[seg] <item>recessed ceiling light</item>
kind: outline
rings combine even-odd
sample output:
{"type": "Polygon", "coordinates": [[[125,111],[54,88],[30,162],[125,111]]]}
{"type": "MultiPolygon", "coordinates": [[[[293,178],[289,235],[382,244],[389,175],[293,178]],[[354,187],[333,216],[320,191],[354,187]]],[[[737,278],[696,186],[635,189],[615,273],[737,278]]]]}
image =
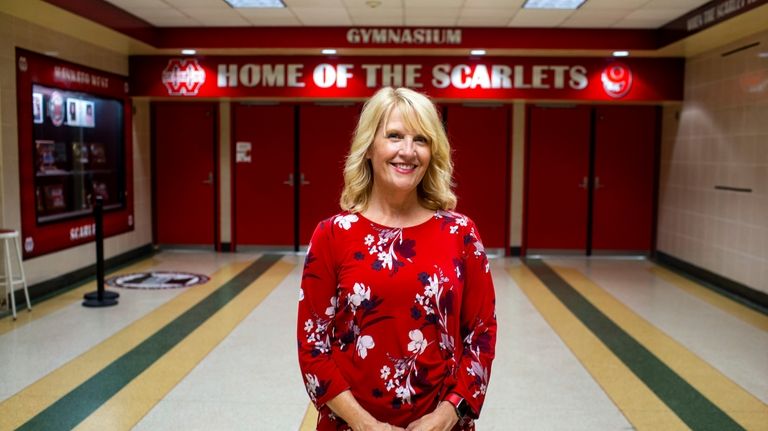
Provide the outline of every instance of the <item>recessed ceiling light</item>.
{"type": "Polygon", "coordinates": [[[337,50],[335,49],[324,49],[320,52],[323,54],[328,55],[333,55],[337,53],[337,50]]]}
{"type": "Polygon", "coordinates": [[[225,0],[231,7],[236,8],[285,8],[285,4],[280,0],[225,0]]]}
{"type": "Polygon", "coordinates": [[[527,0],[523,6],[523,8],[530,9],[577,9],[583,4],[585,0],[527,0]]]}
{"type": "Polygon", "coordinates": [[[473,55],[481,56],[486,54],[486,50],[482,49],[474,49],[470,51],[470,54],[473,55]]]}
{"type": "Polygon", "coordinates": [[[615,57],[625,57],[629,56],[629,51],[623,50],[621,51],[615,51],[611,54],[615,57]]]}
{"type": "Polygon", "coordinates": [[[194,55],[196,54],[196,50],[194,49],[182,49],[181,52],[184,55],[194,55]]]}

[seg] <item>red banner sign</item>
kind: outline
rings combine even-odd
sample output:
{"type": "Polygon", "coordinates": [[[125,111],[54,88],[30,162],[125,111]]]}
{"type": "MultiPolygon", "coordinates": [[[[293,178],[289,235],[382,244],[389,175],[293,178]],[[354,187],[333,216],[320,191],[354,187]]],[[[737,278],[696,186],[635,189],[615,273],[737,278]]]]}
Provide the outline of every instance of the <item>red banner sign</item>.
{"type": "Polygon", "coordinates": [[[611,58],[548,58],[538,57],[520,58],[508,57],[468,58],[446,57],[413,58],[373,57],[186,57],[139,56],[131,58],[132,94],[136,96],[175,97],[236,97],[326,99],[355,99],[368,97],[382,86],[405,86],[424,92],[437,99],[471,99],[492,100],[525,99],[531,100],[644,101],[656,102],[683,99],[683,59],[639,58],[623,59],[620,63],[611,58]]]}

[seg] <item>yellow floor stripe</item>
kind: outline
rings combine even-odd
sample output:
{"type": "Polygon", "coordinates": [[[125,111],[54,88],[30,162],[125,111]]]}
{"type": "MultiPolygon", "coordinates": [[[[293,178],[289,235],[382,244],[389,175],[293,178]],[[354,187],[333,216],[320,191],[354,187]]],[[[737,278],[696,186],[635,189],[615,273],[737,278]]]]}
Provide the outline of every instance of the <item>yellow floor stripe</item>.
{"type": "Polygon", "coordinates": [[[641,317],[597,285],[576,269],[553,267],[556,272],[574,288],[608,317],[701,393],[747,430],[768,429],[768,406],[663,332],[641,317]]]}
{"type": "Polygon", "coordinates": [[[299,429],[299,431],[312,431],[316,430],[317,421],[318,417],[318,412],[312,403],[309,403],[304,417],[299,429]]]}
{"type": "MultiPolygon", "coordinates": [[[[34,304],[31,312],[26,311],[26,304],[21,303],[17,304],[17,320],[13,320],[11,315],[6,316],[0,320],[0,336],[51,314],[75,302],[82,302],[84,294],[96,290],[96,281],[92,281],[82,286],[51,298],[42,302],[34,304]]],[[[157,260],[150,258],[109,273],[108,276],[144,271],[151,268],[157,264],[157,260]]]]}
{"type": "Polygon", "coordinates": [[[694,282],[662,267],[655,266],[649,269],[653,274],[680,289],[710,304],[761,330],[768,332],[768,316],[743,305],[694,282]]]}
{"type": "Polygon", "coordinates": [[[137,423],[201,361],[245,319],[252,310],[257,307],[294,268],[295,264],[278,261],[234,299],[212,316],[183,340],[132,381],[74,429],[79,430],[128,430],[137,423]]]}
{"type": "Polygon", "coordinates": [[[687,426],[578,319],[570,312],[528,268],[521,266],[506,269],[539,312],[571,350],[577,358],[622,412],[636,430],[689,430],[687,426]]]}
{"type": "Polygon", "coordinates": [[[245,261],[228,265],[215,272],[208,283],[188,289],[174,298],[128,326],[111,337],[42,378],[13,396],[0,403],[0,430],[15,429],[36,415],[109,364],[138,345],[147,338],[192,307],[248,266],[251,262],[245,261]]]}

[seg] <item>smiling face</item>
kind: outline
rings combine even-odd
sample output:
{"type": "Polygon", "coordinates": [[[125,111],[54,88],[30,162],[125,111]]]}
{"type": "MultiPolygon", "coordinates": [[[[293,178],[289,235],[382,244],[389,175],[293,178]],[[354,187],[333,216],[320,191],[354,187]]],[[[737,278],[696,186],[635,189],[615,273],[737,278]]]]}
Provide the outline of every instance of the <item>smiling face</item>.
{"type": "Polygon", "coordinates": [[[403,118],[399,108],[395,104],[388,116],[384,117],[383,123],[377,130],[374,141],[368,151],[368,155],[373,171],[373,190],[389,196],[411,196],[416,197],[417,187],[426,173],[431,159],[431,145],[427,137],[413,130],[403,118]]]}

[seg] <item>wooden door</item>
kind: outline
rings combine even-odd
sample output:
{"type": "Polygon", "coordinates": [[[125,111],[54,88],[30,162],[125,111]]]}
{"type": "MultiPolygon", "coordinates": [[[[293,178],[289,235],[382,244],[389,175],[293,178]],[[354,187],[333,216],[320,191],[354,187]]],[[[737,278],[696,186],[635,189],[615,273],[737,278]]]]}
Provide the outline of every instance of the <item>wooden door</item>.
{"type": "Polygon", "coordinates": [[[509,206],[509,191],[508,187],[509,171],[509,108],[505,106],[482,106],[446,105],[447,130],[453,151],[455,190],[458,197],[457,210],[473,219],[479,228],[485,248],[501,248],[506,250],[508,242],[509,206]]]}
{"type": "Polygon", "coordinates": [[[657,117],[657,108],[652,106],[596,106],[594,189],[592,248],[596,251],[613,252],[646,252],[651,251],[654,204],[654,176],[657,117]]]}
{"type": "Polygon", "coordinates": [[[211,103],[170,103],[153,103],[154,205],[156,242],[160,244],[189,245],[215,245],[217,228],[215,212],[216,184],[216,138],[217,113],[216,106],[211,103]]]}
{"type": "Polygon", "coordinates": [[[300,172],[296,182],[300,185],[300,199],[299,242],[303,245],[307,245],[318,222],[339,212],[339,199],[343,184],[343,170],[344,162],[361,109],[358,104],[336,105],[307,104],[300,107],[299,122],[299,138],[300,142],[299,159],[300,172]]]}
{"type": "Polygon", "coordinates": [[[234,241],[236,245],[280,246],[294,246],[294,185],[292,180],[294,173],[294,105],[259,105],[233,104],[232,146],[233,174],[233,191],[234,241]]]}
{"type": "Polygon", "coordinates": [[[573,252],[585,252],[587,243],[589,153],[591,108],[582,106],[570,107],[553,107],[531,106],[528,113],[527,172],[524,246],[528,254],[539,250],[573,252]]]}

